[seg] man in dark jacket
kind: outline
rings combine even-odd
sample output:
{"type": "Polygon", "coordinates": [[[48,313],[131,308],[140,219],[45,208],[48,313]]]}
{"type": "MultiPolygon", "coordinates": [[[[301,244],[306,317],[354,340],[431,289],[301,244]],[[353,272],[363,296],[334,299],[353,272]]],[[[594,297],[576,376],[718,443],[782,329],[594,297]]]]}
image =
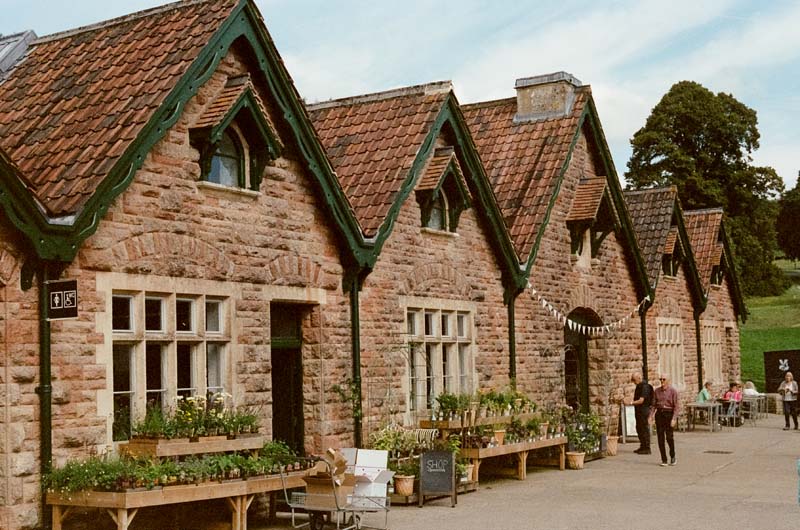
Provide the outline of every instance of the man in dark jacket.
{"type": "Polygon", "coordinates": [[[636,429],[640,444],[640,447],[633,452],[639,454],[651,454],[650,441],[651,441],[650,430],[648,422],[653,393],[653,387],[643,379],[641,372],[634,372],[631,376],[631,380],[636,386],[633,399],[627,399],[625,404],[634,405],[635,409],[636,429]]]}

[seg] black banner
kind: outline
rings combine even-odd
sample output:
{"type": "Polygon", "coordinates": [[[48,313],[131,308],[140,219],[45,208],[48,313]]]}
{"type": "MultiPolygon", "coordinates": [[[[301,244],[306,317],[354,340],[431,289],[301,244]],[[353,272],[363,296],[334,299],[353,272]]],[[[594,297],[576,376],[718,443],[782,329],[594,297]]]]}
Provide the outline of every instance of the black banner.
{"type": "Polygon", "coordinates": [[[784,380],[786,371],[792,372],[795,380],[799,380],[800,374],[800,350],[785,350],[781,351],[776,351],[764,352],[765,391],[768,393],[776,393],[780,383],[784,380]]]}

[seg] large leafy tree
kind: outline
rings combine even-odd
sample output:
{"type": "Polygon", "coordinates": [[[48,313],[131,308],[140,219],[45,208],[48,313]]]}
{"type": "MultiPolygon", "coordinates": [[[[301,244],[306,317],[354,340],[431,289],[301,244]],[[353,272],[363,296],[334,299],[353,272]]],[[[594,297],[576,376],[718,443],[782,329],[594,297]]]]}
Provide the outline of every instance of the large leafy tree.
{"type": "Polygon", "coordinates": [[[775,224],[777,211],[772,201],[783,189],[782,181],[773,168],[752,165],[751,153],[760,146],[756,112],[727,93],[715,94],[696,82],[682,81],[672,86],[653,109],[645,124],[631,139],[633,151],[628,164],[627,181],[634,189],[673,184],[677,186],[683,207],[687,210],[721,206],[726,213],[743,289],[746,294],[778,293],[785,289],[786,281],[772,263],[777,247],[775,224]]]}
{"type": "Polygon", "coordinates": [[[788,259],[795,260],[800,259],[800,237],[798,234],[798,224],[800,221],[800,180],[799,178],[795,188],[785,193],[779,203],[780,209],[778,214],[777,229],[778,244],[788,259]]]}

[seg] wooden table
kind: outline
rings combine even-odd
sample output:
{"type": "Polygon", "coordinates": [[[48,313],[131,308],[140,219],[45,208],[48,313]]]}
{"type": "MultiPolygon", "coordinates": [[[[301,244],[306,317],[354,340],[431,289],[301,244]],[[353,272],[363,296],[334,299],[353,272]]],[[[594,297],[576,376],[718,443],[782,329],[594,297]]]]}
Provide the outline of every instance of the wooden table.
{"type": "Polygon", "coordinates": [[[524,480],[527,475],[527,459],[529,452],[549,447],[557,447],[560,449],[559,462],[559,469],[565,470],[565,450],[567,443],[567,436],[539,440],[528,442],[522,442],[477,449],[478,448],[466,448],[460,450],[460,456],[470,459],[474,465],[472,481],[479,481],[479,472],[481,461],[485,459],[514,454],[517,458],[517,470],[516,477],[520,480],[524,480]]]}
{"type": "MultiPolygon", "coordinates": [[[[74,507],[89,507],[105,509],[116,524],[118,530],[127,530],[140,508],[225,498],[231,511],[232,530],[247,530],[247,511],[256,494],[282,490],[283,486],[280,475],[222,482],[216,481],[190,485],[170,486],[149,490],[118,492],[105,492],[89,491],[66,494],[47,493],[47,503],[52,505],[53,530],[62,530],[62,524],[74,507]]],[[[287,487],[292,488],[305,486],[303,471],[289,473],[285,478],[287,487]]]]}

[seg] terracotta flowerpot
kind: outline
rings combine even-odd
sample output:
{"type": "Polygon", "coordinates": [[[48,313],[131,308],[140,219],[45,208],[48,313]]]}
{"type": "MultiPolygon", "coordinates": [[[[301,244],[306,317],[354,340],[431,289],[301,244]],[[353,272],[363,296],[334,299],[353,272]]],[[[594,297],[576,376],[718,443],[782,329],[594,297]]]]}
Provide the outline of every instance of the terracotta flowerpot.
{"type": "Polygon", "coordinates": [[[547,437],[548,432],[549,424],[548,422],[544,422],[539,425],[539,435],[543,437],[547,437]]]}
{"type": "Polygon", "coordinates": [[[505,437],[506,431],[503,429],[499,430],[494,430],[494,437],[496,440],[498,445],[503,445],[503,442],[505,437]]]}
{"type": "Polygon", "coordinates": [[[412,496],[414,489],[414,482],[415,476],[413,475],[409,476],[405,475],[394,475],[394,483],[395,493],[402,496],[412,496]]]}
{"type": "Polygon", "coordinates": [[[566,454],[567,466],[571,469],[579,470],[584,468],[585,452],[577,452],[567,451],[566,454]]]}
{"type": "Polygon", "coordinates": [[[467,482],[470,482],[474,480],[473,478],[474,468],[474,464],[467,464],[465,467],[465,473],[467,478],[467,482]]]}
{"type": "Polygon", "coordinates": [[[611,456],[616,456],[618,451],[618,439],[615,435],[607,439],[606,455],[611,456]]]}

